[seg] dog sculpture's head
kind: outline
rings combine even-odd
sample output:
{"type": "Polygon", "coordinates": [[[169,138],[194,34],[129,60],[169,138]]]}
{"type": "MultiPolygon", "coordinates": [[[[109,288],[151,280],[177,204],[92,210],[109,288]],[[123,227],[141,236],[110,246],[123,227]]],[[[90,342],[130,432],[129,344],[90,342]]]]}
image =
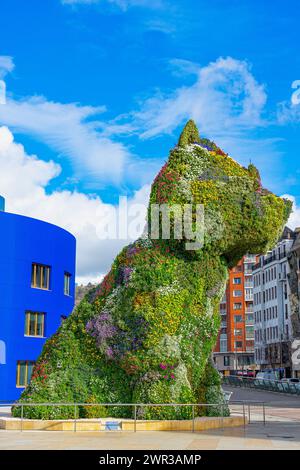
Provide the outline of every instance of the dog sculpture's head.
{"type": "MultiPolygon", "coordinates": [[[[153,220],[150,210],[153,204],[165,205],[175,210],[171,212],[172,229],[176,226],[176,214],[181,211],[182,220],[184,220],[184,212],[189,206],[193,206],[193,230],[198,230],[200,225],[204,235],[200,247],[196,247],[195,254],[201,250],[212,250],[213,253],[225,257],[229,266],[234,265],[245,253],[262,253],[275,244],[280,236],[291,210],[291,202],[277,196],[262,187],[259,172],[252,163],[246,169],[226,154],[211,141],[199,137],[198,131],[193,121],[188,121],[180,137],[178,144],[171,152],[168,160],[155,179],[151,191],[149,211],[150,228],[153,220]],[[197,207],[203,217],[202,224],[196,225],[196,213],[197,207]]],[[[185,240],[174,239],[173,244],[182,251],[186,248],[186,240],[190,238],[182,230],[185,240]]]]}

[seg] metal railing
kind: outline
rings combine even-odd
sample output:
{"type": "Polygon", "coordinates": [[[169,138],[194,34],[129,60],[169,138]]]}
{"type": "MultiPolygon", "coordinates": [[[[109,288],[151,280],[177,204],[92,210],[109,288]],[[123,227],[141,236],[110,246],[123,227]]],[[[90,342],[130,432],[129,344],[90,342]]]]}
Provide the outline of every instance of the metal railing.
{"type": "MultiPolygon", "coordinates": [[[[150,403],[146,404],[142,403],[56,403],[49,402],[45,403],[18,402],[0,403],[0,425],[1,423],[1,407],[20,407],[20,432],[25,430],[24,421],[52,421],[54,425],[68,422],[73,424],[72,429],[67,429],[73,432],[77,431],[80,423],[98,423],[99,427],[99,431],[122,430],[122,422],[126,422],[128,431],[128,423],[132,423],[131,430],[137,432],[139,423],[158,422],[164,421],[169,423],[183,421],[190,423],[190,432],[195,432],[195,424],[197,420],[207,417],[218,418],[222,421],[220,428],[224,430],[224,418],[238,416],[243,418],[243,426],[246,427],[247,423],[253,422],[253,411],[259,407],[260,411],[259,415],[261,418],[258,422],[266,425],[265,403],[258,401],[224,401],[224,403],[197,403],[188,403],[184,404],[180,403],[156,404],[150,403]],[[91,407],[130,407],[132,410],[132,418],[111,418],[103,417],[83,419],[79,417],[79,411],[80,407],[91,407]],[[54,418],[46,418],[42,419],[34,418],[29,418],[24,415],[24,409],[27,407],[73,407],[73,417],[64,419],[54,418]],[[187,407],[191,409],[190,417],[186,418],[165,418],[147,418],[139,417],[142,410],[150,407],[152,408],[163,407],[187,407]],[[221,410],[220,415],[198,415],[199,409],[208,411],[216,409],[221,410]],[[230,414],[227,413],[230,406],[230,414]]],[[[34,430],[47,430],[47,427],[35,427],[34,430]]],[[[174,427],[167,430],[176,430],[174,427]]]]}
{"type": "Polygon", "coordinates": [[[256,378],[240,376],[223,376],[223,384],[228,385],[239,387],[245,387],[260,390],[264,390],[283,393],[291,394],[300,396],[300,383],[295,384],[288,382],[284,382],[279,380],[275,380],[256,378]]]}

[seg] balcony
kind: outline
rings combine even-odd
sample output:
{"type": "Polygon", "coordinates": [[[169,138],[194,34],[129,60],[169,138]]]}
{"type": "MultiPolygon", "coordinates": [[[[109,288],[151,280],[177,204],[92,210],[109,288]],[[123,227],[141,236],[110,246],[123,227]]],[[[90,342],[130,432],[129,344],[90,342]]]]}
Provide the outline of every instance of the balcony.
{"type": "Polygon", "coordinates": [[[245,288],[253,288],[253,282],[252,281],[250,282],[245,282],[244,285],[245,288]]]}
{"type": "Polygon", "coordinates": [[[280,259],[286,258],[288,253],[284,252],[283,252],[279,255],[278,253],[270,255],[265,256],[262,260],[261,258],[260,260],[257,264],[253,265],[253,271],[269,264],[275,261],[282,260],[280,259]]]}
{"type": "Polygon", "coordinates": [[[244,274],[251,275],[252,275],[253,267],[249,268],[245,268],[244,270],[244,274]]]}
{"type": "Polygon", "coordinates": [[[247,255],[249,256],[245,256],[244,259],[244,263],[255,263],[256,261],[256,255],[247,255]]]}

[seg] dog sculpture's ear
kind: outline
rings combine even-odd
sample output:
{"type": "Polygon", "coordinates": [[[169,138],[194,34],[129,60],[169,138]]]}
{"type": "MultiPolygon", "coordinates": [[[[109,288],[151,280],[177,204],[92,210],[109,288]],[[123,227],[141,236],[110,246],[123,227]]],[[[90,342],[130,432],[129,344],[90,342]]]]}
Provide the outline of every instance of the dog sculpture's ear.
{"type": "Polygon", "coordinates": [[[178,144],[179,147],[183,147],[189,144],[196,143],[200,143],[200,138],[198,129],[194,121],[193,120],[189,120],[185,126],[181,134],[179,139],[178,144]]]}

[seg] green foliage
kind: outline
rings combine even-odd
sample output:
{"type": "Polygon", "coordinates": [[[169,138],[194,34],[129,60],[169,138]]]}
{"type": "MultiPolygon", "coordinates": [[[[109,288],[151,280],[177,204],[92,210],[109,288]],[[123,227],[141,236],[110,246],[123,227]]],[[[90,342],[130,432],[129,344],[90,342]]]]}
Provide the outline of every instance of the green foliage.
{"type": "MultiPolygon", "coordinates": [[[[132,417],[132,407],[124,408],[117,406],[108,409],[96,403],[215,403],[214,407],[197,409],[195,414],[212,416],[229,413],[221,389],[220,378],[210,362],[210,357],[216,342],[220,324],[219,303],[224,291],[229,267],[234,265],[247,253],[263,253],[277,241],[291,209],[290,203],[262,189],[258,172],[252,164],[248,169],[241,166],[208,139],[201,139],[193,121],[189,121],[180,137],[179,144],[170,153],[170,157],[153,182],[149,203],[177,205],[177,213],[186,204],[203,204],[205,216],[204,246],[194,251],[186,251],[184,239],[141,239],[123,249],[116,258],[110,271],[99,286],[91,291],[53,337],[47,341],[34,371],[30,384],[22,395],[21,400],[31,402],[84,402],[96,404],[79,409],[80,416],[101,416],[132,417]]],[[[144,406],[138,408],[138,416],[147,419],[183,419],[191,417],[191,407],[144,406]]],[[[37,407],[24,407],[24,415],[30,417],[74,417],[74,407],[37,407]]],[[[149,205],[149,235],[151,228],[151,211],[149,205]]],[[[172,229],[176,218],[174,213],[170,220],[172,229]]],[[[13,414],[18,415],[21,408],[15,407],[13,414]]]]}
{"type": "Polygon", "coordinates": [[[189,120],[185,126],[180,136],[178,144],[181,148],[189,144],[195,143],[200,141],[200,138],[198,130],[196,125],[194,121],[193,120],[189,120]]]}

